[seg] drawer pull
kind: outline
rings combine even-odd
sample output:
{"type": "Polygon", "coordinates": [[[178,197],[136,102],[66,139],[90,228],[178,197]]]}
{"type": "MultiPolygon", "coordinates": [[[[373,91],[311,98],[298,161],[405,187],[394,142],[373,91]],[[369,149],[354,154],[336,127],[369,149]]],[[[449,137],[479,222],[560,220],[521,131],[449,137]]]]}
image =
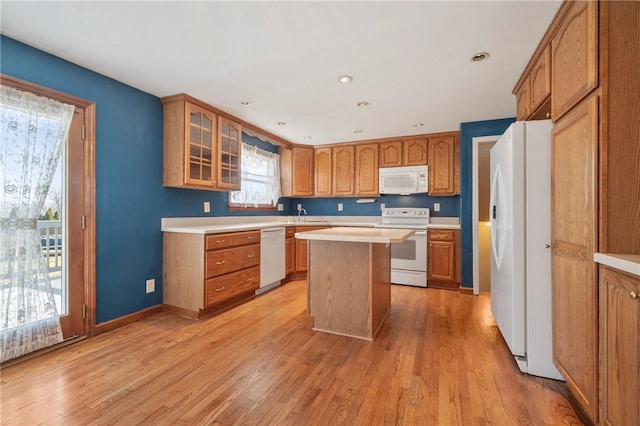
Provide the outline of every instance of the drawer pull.
{"type": "Polygon", "coordinates": [[[631,291],[630,294],[631,299],[635,300],[638,299],[639,296],[637,292],[633,291],[631,291]]]}
{"type": "Polygon", "coordinates": [[[216,265],[221,265],[225,263],[225,260],[221,260],[223,261],[218,261],[217,260],[216,265]]]}
{"type": "Polygon", "coordinates": [[[225,289],[224,285],[223,287],[217,288],[216,287],[215,292],[219,292],[225,290],[225,289]]]}
{"type": "Polygon", "coordinates": [[[251,277],[246,280],[248,282],[249,282],[255,279],[255,277],[251,277]]]}
{"type": "Polygon", "coordinates": [[[255,257],[255,254],[250,254],[246,257],[251,258],[255,257]]]}
{"type": "Polygon", "coordinates": [[[221,239],[223,240],[216,240],[217,243],[221,243],[226,242],[226,239],[221,239]]]}
{"type": "Polygon", "coordinates": [[[249,236],[248,239],[251,240],[257,238],[254,236],[249,236]]]}

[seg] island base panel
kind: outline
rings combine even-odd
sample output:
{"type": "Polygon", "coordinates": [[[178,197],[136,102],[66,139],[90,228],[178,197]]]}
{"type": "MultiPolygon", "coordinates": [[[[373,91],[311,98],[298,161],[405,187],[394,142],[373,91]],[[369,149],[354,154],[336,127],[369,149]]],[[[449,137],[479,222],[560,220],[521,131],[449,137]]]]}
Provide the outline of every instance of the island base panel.
{"type": "Polygon", "coordinates": [[[371,340],[386,316],[390,305],[390,246],[382,244],[311,240],[309,248],[309,312],[314,324],[314,330],[371,340]]]}

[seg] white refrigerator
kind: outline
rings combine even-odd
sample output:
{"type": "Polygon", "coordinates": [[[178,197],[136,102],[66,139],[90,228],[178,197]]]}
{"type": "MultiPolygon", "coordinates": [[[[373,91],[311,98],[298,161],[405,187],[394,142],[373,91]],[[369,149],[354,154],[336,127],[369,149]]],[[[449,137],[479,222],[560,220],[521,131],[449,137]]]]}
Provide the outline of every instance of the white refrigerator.
{"type": "Polygon", "coordinates": [[[491,310],[499,328],[521,371],[533,375],[563,380],[552,361],[551,251],[549,247],[551,239],[550,209],[551,149],[551,136],[552,124],[550,120],[513,123],[490,150],[491,191],[490,196],[490,219],[492,252],[491,269],[491,310]]]}

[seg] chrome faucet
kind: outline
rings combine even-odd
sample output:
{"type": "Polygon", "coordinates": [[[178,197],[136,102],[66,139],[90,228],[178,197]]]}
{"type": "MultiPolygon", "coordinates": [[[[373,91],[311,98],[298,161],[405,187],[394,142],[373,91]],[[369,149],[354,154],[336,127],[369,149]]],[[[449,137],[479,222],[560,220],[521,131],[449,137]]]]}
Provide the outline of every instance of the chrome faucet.
{"type": "MultiPolygon", "coordinates": [[[[298,210],[298,222],[302,221],[301,220],[301,213],[304,212],[305,217],[307,214],[306,210],[303,208],[302,208],[298,210]]],[[[303,218],[305,222],[307,220],[303,218]]]]}

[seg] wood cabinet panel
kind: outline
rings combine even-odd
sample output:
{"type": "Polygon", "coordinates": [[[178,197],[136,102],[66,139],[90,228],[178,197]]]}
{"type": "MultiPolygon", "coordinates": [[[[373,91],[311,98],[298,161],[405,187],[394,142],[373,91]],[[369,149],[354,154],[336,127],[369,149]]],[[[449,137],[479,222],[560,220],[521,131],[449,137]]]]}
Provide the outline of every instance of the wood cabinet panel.
{"type": "Polygon", "coordinates": [[[354,171],[354,156],[355,150],[353,145],[347,145],[343,146],[337,146],[333,148],[333,196],[346,196],[355,194],[354,171]]]}
{"type": "Polygon", "coordinates": [[[217,276],[258,265],[260,264],[260,248],[259,244],[250,245],[212,251],[206,252],[206,277],[208,278],[217,276]]]}
{"type": "Polygon", "coordinates": [[[588,416],[596,423],[598,416],[598,332],[597,279],[593,259],[597,238],[597,210],[595,205],[598,138],[598,98],[593,96],[584,101],[556,123],[552,132],[552,182],[551,195],[552,217],[552,287],[553,309],[553,348],[555,364],[565,378],[570,389],[588,416]]]}
{"type": "Polygon", "coordinates": [[[529,79],[530,81],[530,113],[532,114],[547,100],[551,93],[551,46],[547,46],[545,50],[537,60],[531,71],[529,79]]]}
{"type": "Polygon", "coordinates": [[[355,156],[356,160],[355,165],[355,183],[356,187],[355,189],[356,195],[378,195],[379,191],[378,182],[379,184],[378,173],[378,144],[357,144],[355,150],[355,156]]]}
{"type": "Polygon", "coordinates": [[[314,193],[314,149],[311,147],[292,147],[292,196],[312,196],[314,193]]]}
{"type": "Polygon", "coordinates": [[[400,140],[395,141],[381,142],[379,145],[379,167],[397,167],[403,165],[403,142],[400,140]]]}
{"type": "Polygon", "coordinates": [[[331,196],[333,192],[332,175],[333,177],[332,156],[332,147],[326,147],[324,148],[315,148],[315,196],[331,196]]]}
{"type": "Polygon", "coordinates": [[[456,144],[455,143],[456,135],[449,135],[445,136],[428,138],[429,158],[430,165],[429,172],[429,195],[451,195],[455,194],[454,179],[456,171],[454,165],[456,144]]]}
{"type": "Polygon", "coordinates": [[[640,388],[638,382],[640,375],[640,279],[605,267],[601,267],[600,300],[600,324],[603,360],[600,364],[602,390],[602,408],[601,423],[607,425],[640,425],[640,388]]]}
{"type": "Polygon", "coordinates": [[[285,239],[285,271],[286,275],[288,275],[296,271],[295,265],[296,267],[295,260],[295,238],[291,237],[285,239]]]}
{"type": "Polygon", "coordinates": [[[530,112],[531,94],[530,88],[531,84],[530,76],[529,78],[528,76],[522,85],[516,92],[516,114],[517,120],[526,120],[528,117],[530,112]]]}
{"type": "Polygon", "coordinates": [[[242,270],[206,280],[205,289],[205,308],[223,303],[229,299],[244,293],[251,293],[259,288],[260,280],[260,266],[242,270]]]}
{"type": "Polygon", "coordinates": [[[206,250],[212,250],[236,246],[259,243],[260,239],[260,231],[250,231],[246,232],[229,233],[219,234],[211,234],[205,236],[205,246],[206,250]]]}
{"type": "Polygon", "coordinates": [[[427,165],[427,139],[412,139],[403,141],[403,165],[409,166],[416,165],[427,165]]]}
{"type": "Polygon", "coordinates": [[[452,289],[458,289],[460,282],[460,243],[459,230],[451,229],[429,229],[427,233],[428,238],[427,273],[428,285],[432,287],[436,287],[452,289]]]}
{"type": "Polygon", "coordinates": [[[571,3],[570,8],[552,40],[551,62],[551,80],[552,84],[551,97],[552,116],[554,121],[558,119],[598,86],[598,2],[592,1],[576,1],[571,3]]]}
{"type": "Polygon", "coordinates": [[[308,240],[299,239],[295,239],[295,272],[303,272],[307,271],[308,267],[308,240]]]}

